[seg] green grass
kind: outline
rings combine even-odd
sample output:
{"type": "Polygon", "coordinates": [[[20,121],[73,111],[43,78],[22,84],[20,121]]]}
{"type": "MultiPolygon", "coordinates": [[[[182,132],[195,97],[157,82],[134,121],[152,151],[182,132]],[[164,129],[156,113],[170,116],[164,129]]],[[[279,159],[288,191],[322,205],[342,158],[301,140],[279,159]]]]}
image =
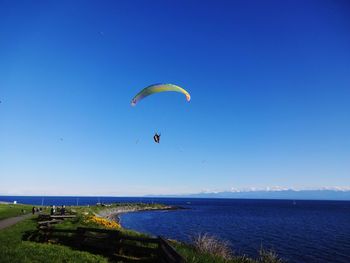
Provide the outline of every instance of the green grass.
{"type": "MultiPolygon", "coordinates": [[[[4,263],[11,262],[21,263],[24,262],[79,262],[97,262],[95,263],[103,262],[108,263],[108,259],[100,255],[93,254],[88,252],[75,250],[67,246],[55,244],[42,243],[23,240],[26,235],[36,230],[37,224],[37,220],[35,216],[34,218],[24,220],[15,225],[0,231],[0,262],[4,263]]],[[[69,220],[65,220],[63,223],[56,226],[57,228],[70,229],[74,229],[80,226],[89,227],[102,227],[91,223],[86,223],[84,220],[84,214],[92,214],[100,212],[101,210],[108,209],[108,207],[96,206],[91,206],[89,207],[67,207],[67,209],[77,213],[77,218],[69,220]]],[[[27,210],[27,212],[31,212],[32,206],[14,205],[1,204],[1,219],[19,215],[22,214],[21,208],[27,210]]],[[[134,236],[146,236],[144,234],[128,230],[121,230],[126,234],[134,236]]],[[[142,204],[138,204],[137,207],[144,207],[147,205],[142,204]]],[[[118,207],[120,205],[114,205],[110,208],[118,207]]],[[[163,207],[158,205],[153,207],[161,208],[163,207]]]]}
{"type": "Polygon", "coordinates": [[[15,262],[19,263],[26,262],[102,262],[109,262],[106,258],[86,252],[77,251],[65,246],[32,242],[28,241],[23,241],[22,238],[26,233],[28,231],[33,231],[36,227],[36,219],[27,219],[9,228],[0,231],[0,262],[8,262],[10,263],[15,262]]]}
{"type": "Polygon", "coordinates": [[[30,213],[32,208],[32,206],[19,204],[0,204],[0,220],[4,219],[21,215],[23,215],[22,209],[25,210],[25,213],[30,213]]]}

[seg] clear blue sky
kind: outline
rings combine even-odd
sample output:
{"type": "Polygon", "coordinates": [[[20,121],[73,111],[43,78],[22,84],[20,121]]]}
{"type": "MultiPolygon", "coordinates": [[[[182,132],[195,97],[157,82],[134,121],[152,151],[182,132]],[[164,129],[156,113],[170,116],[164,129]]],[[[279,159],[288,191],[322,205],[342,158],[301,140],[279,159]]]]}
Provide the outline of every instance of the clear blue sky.
{"type": "Polygon", "coordinates": [[[2,1],[0,6],[0,194],[39,194],[128,195],[185,193],[236,188],[281,186],[305,188],[309,187],[350,186],[350,5],[348,1],[97,1],[2,1]],[[159,82],[179,84],[190,92],[193,99],[188,104],[183,95],[174,93],[157,94],[142,101],[134,108],[130,106],[130,100],[142,87],[159,82]],[[152,139],[154,131],[162,132],[161,144],[157,145],[152,139]]]}

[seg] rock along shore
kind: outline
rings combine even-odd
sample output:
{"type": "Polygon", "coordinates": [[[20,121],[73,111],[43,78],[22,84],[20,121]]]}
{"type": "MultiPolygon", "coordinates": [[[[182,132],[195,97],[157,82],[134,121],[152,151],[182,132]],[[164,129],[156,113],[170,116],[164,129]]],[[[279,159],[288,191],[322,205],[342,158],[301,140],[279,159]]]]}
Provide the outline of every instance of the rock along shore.
{"type": "Polygon", "coordinates": [[[166,205],[159,207],[160,206],[155,207],[151,205],[149,206],[136,206],[131,205],[129,206],[122,206],[118,207],[108,208],[105,209],[100,211],[96,214],[97,216],[105,218],[109,220],[116,221],[120,224],[120,218],[119,216],[124,213],[136,212],[143,211],[154,211],[165,210],[163,211],[173,210],[186,209],[186,208],[178,206],[170,206],[166,205]]]}

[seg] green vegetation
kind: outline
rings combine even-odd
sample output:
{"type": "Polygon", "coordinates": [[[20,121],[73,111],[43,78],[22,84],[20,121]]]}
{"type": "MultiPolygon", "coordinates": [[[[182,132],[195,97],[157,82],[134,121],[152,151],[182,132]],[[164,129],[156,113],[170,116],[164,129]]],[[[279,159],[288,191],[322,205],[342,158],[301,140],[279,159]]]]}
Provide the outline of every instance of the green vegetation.
{"type": "MultiPolygon", "coordinates": [[[[90,251],[81,251],[65,243],[45,242],[36,242],[42,240],[38,234],[37,227],[38,218],[36,218],[27,219],[9,228],[0,231],[0,256],[1,262],[103,262],[111,262],[111,259],[101,254],[95,254],[90,251]]],[[[171,241],[172,246],[190,263],[280,263],[281,261],[273,252],[261,250],[260,255],[257,259],[253,259],[242,256],[238,256],[232,255],[226,243],[216,239],[207,235],[203,235],[194,240],[193,245],[184,244],[175,241],[171,241]]],[[[77,214],[76,218],[63,220],[64,222],[53,226],[57,229],[66,229],[73,230],[80,226],[85,227],[104,228],[105,225],[99,221],[88,220],[94,215],[103,213],[107,214],[112,210],[125,211],[145,209],[167,209],[168,207],[161,205],[129,204],[118,204],[109,206],[68,207],[66,211],[77,214]]],[[[125,235],[139,237],[146,237],[148,236],[134,231],[117,228],[125,235]]],[[[3,215],[9,215],[9,212],[4,212],[3,215]]],[[[155,245],[149,244],[149,248],[155,245]]],[[[24,209],[19,206],[19,210],[24,209]]],[[[123,260],[117,262],[127,262],[123,260]]]]}
{"type": "Polygon", "coordinates": [[[19,204],[0,204],[0,220],[4,219],[21,215],[28,213],[32,212],[31,211],[32,206],[19,204]]]}
{"type": "Polygon", "coordinates": [[[176,241],[172,241],[171,243],[176,250],[184,257],[187,262],[192,263],[283,263],[283,261],[279,258],[275,252],[268,250],[260,249],[258,258],[254,259],[246,256],[234,255],[232,251],[228,251],[226,242],[221,243],[219,240],[215,240],[216,243],[215,246],[218,250],[209,252],[203,251],[203,247],[199,247],[195,244],[192,245],[180,243],[176,241]],[[220,253],[225,250],[224,254],[220,253]]]}
{"type": "Polygon", "coordinates": [[[26,235],[28,231],[32,231],[36,229],[36,225],[37,223],[35,219],[28,219],[8,228],[0,231],[0,254],[1,262],[10,262],[8,263],[17,262],[19,263],[24,262],[109,262],[104,257],[85,252],[77,251],[65,246],[51,244],[47,244],[27,241],[23,241],[22,238],[26,235]]]}

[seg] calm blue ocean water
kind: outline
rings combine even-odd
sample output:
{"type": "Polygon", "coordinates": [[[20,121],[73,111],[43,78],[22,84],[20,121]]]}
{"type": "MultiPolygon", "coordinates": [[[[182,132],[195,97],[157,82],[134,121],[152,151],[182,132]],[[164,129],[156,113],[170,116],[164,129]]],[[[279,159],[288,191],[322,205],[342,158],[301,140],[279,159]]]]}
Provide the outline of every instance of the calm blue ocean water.
{"type": "Polygon", "coordinates": [[[350,263],[350,201],[312,201],[268,200],[206,199],[158,198],[151,198],[71,197],[0,197],[0,201],[15,201],[28,204],[61,205],[78,205],[94,204],[99,201],[106,203],[115,202],[151,202],[180,205],[191,209],[186,210],[166,211],[140,212],[121,215],[121,222],[124,227],[147,233],[190,242],[191,237],[199,233],[209,233],[217,236],[222,239],[230,241],[232,247],[237,253],[255,256],[259,247],[272,248],[283,258],[291,262],[316,262],[327,263],[331,262],[350,263]]]}

